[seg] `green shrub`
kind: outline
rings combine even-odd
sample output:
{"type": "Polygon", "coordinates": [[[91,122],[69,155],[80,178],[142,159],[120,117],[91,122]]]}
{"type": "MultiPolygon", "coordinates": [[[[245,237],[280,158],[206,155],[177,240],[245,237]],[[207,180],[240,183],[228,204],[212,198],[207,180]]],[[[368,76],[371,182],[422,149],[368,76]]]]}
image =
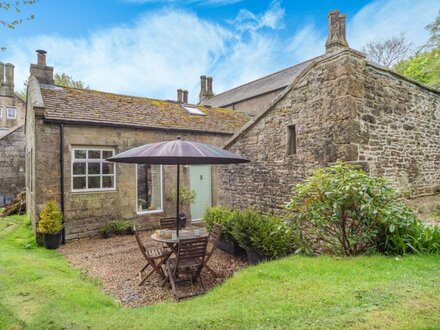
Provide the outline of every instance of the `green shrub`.
{"type": "Polygon", "coordinates": [[[270,258],[273,259],[285,256],[289,254],[293,251],[293,246],[294,232],[291,227],[284,222],[278,217],[271,215],[262,214],[254,210],[249,209],[242,211],[234,211],[231,218],[232,230],[232,235],[238,242],[241,247],[247,250],[253,249],[270,258]]]}
{"type": "Polygon", "coordinates": [[[100,228],[100,232],[103,234],[107,234],[108,233],[113,232],[116,234],[125,234],[134,229],[133,225],[130,221],[124,220],[114,220],[110,222],[105,224],[100,228]]]}
{"type": "Polygon", "coordinates": [[[63,228],[63,215],[56,201],[48,201],[40,213],[40,217],[37,226],[37,232],[44,234],[54,234],[60,232],[63,228]]]}
{"type": "Polygon", "coordinates": [[[294,189],[294,195],[286,208],[292,211],[300,233],[299,237],[302,249],[308,253],[317,253],[322,252],[334,254],[355,255],[371,251],[393,254],[399,254],[411,252],[433,252],[438,251],[439,238],[438,229],[429,228],[420,223],[410,209],[403,204],[395,190],[389,187],[385,179],[370,177],[364,172],[342,162],[338,162],[330,167],[319,169],[303,183],[297,185],[294,189]]]}
{"type": "Polygon", "coordinates": [[[204,224],[208,231],[210,231],[212,227],[214,222],[219,223],[222,227],[222,234],[229,238],[233,237],[231,232],[232,230],[231,224],[232,216],[233,212],[225,207],[219,206],[207,208],[203,216],[202,220],[204,224]]]}

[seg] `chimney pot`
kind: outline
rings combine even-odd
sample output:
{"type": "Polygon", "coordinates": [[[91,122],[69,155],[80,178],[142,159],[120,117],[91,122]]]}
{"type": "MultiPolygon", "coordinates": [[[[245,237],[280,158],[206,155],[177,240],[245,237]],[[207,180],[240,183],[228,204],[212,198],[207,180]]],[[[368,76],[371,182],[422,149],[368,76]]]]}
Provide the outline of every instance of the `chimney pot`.
{"type": "Polygon", "coordinates": [[[187,90],[183,90],[183,103],[188,104],[188,92],[187,90]]]}
{"type": "Polygon", "coordinates": [[[339,10],[331,10],[328,15],[328,28],[329,32],[328,37],[326,43],[326,52],[328,53],[340,50],[341,49],[348,48],[348,44],[346,38],[346,23],[345,25],[346,16],[340,13],[339,10]]]}
{"type": "Polygon", "coordinates": [[[214,96],[213,89],[213,79],[212,77],[208,77],[207,80],[207,98],[212,98],[210,97],[214,96]]]}
{"type": "Polygon", "coordinates": [[[37,65],[44,66],[46,66],[46,56],[47,52],[44,50],[36,50],[37,54],[37,65]]]}
{"type": "Polygon", "coordinates": [[[183,93],[182,89],[177,89],[177,101],[180,103],[182,103],[183,99],[183,93]]]}
{"type": "Polygon", "coordinates": [[[207,79],[205,75],[203,75],[200,77],[201,83],[201,89],[199,95],[199,102],[202,103],[207,97],[207,79]]]}

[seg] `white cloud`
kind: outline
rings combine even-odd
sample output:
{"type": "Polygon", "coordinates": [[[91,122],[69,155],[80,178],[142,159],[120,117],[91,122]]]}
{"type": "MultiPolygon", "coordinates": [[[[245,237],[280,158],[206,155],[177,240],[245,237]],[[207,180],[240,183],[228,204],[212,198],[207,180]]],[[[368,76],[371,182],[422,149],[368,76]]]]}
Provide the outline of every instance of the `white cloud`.
{"type": "MultiPolygon", "coordinates": [[[[112,92],[168,99],[175,99],[176,88],[189,89],[191,101],[197,102],[199,87],[199,75],[206,74],[214,76],[214,92],[219,92],[260,77],[275,71],[324,53],[327,32],[324,24],[310,22],[291,32],[284,25],[284,10],[279,1],[274,1],[264,13],[255,13],[245,10],[240,11],[235,18],[227,23],[219,24],[199,17],[194,13],[177,9],[161,10],[147,13],[134,23],[93,32],[86,37],[73,39],[61,36],[43,35],[17,40],[7,45],[6,60],[16,64],[16,88],[22,88],[22,83],[28,76],[29,63],[36,63],[34,50],[42,48],[48,50],[48,64],[54,66],[56,72],[69,74],[96,89],[112,92]]],[[[436,14],[434,1],[422,0],[415,2],[404,0],[377,0],[364,7],[354,16],[348,19],[348,41],[351,47],[358,49],[369,40],[388,37],[405,32],[410,41],[422,43],[428,38],[424,26],[433,21],[436,14]]],[[[326,20],[326,17],[317,17],[316,20],[326,20]]]]}

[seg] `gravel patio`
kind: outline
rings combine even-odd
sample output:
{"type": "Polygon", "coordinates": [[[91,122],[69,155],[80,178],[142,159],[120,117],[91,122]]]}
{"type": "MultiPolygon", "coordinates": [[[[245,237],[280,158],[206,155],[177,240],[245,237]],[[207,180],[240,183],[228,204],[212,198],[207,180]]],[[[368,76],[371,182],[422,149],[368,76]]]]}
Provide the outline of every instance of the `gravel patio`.
{"type": "MultiPolygon", "coordinates": [[[[105,291],[116,298],[122,305],[133,307],[155,304],[164,301],[175,301],[171,290],[161,287],[161,277],[154,273],[143,286],[138,286],[139,280],[137,273],[146,263],[139,249],[134,236],[128,235],[124,236],[118,236],[106,239],[99,238],[82,240],[70,242],[58,249],[69,261],[74,266],[81,269],[85,275],[99,279],[105,291]]],[[[215,278],[206,271],[201,272],[207,290],[222,283],[225,279],[232,276],[234,272],[247,265],[245,260],[235,258],[217,249],[209,263],[210,267],[223,278],[215,278]]],[[[201,286],[198,282],[196,286],[180,284],[178,291],[183,294],[193,294],[201,291],[201,286]]],[[[160,244],[150,239],[152,231],[141,231],[140,235],[146,247],[156,247],[160,244]]]]}

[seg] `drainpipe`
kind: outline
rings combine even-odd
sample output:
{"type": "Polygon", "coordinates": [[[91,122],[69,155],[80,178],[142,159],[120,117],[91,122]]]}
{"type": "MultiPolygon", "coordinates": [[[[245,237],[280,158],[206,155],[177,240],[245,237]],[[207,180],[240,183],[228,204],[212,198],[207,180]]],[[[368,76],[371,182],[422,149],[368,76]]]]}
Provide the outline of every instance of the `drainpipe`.
{"type": "Polygon", "coordinates": [[[65,244],[65,238],[64,217],[64,206],[65,202],[64,193],[64,124],[60,122],[60,188],[61,200],[60,198],[61,210],[63,215],[63,219],[62,240],[62,244],[65,244]]]}

